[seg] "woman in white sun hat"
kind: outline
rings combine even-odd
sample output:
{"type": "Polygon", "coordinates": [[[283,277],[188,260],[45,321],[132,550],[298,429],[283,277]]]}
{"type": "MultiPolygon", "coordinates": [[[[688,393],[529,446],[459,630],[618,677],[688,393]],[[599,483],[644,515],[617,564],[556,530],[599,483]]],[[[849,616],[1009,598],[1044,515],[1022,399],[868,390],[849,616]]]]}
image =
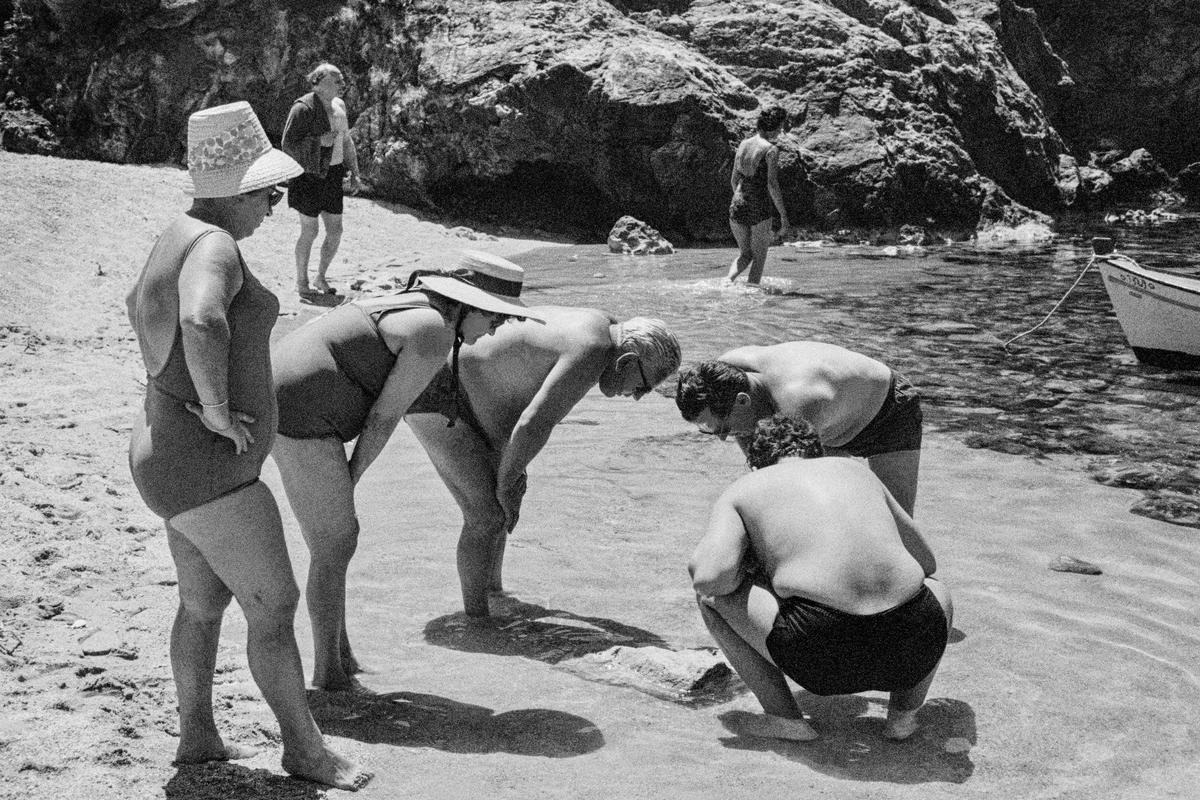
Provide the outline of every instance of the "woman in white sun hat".
{"type": "MultiPolygon", "coordinates": [[[[415,271],[402,292],[356,300],[338,307],[284,337],[272,352],[280,419],[274,454],[289,499],[311,553],[306,598],[313,627],[315,662],[312,684],[329,690],[351,687],[357,666],[350,649],[345,624],[345,582],[348,565],[356,547],[359,530],[354,503],[354,486],[384,447],[402,417],[449,358],[456,369],[459,347],[491,333],[509,317],[532,318],[520,298],[524,271],[512,262],[483,252],[467,251],[455,271],[415,271]],[[356,440],[348,459],[344,444],[356,440]]],[[[448,393],[450,424],[454,424],[457,393],[454,386],[448,393]]]]}
{"type": "Polygon", "coordinates": [[[372,777],[326,746],[307,706],[303,670],[292,628],[298,596],[276,501],[258,474],[271,445],[277,419],[270,363],[269,337],[279,311],[279,301],[248,270],[236,243],[255,231],[281,196],[275,185],[301,173],[296,161],[272,146],[249,103],[239,102],[198,111],[189,118],[187,147],[192,207],[173,221],[159,238],[126,302],[147,372],[147,391],[143,411],[134,422],[130,451],[132,477],[148,507],[165,520],[169,547],[177,568],[180,603],[171,636],[170,652],[180,711],[180,737],[175,761],[189,763],[247,757],[253,750],[221,740],[212,714],[212,683],[222,616],[235,596],[248,622],[247,654],[252,675],[279,722],[283,741],[283,767],[290,774],[345,789],[358,788],[372,777]]]}

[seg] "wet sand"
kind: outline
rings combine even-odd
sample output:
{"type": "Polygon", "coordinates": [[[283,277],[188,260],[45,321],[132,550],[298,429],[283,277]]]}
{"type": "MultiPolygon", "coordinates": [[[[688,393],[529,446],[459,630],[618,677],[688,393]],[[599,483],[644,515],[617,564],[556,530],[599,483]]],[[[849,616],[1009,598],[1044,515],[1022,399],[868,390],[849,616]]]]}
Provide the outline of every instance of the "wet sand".
{"type": "MultiPolygon", "coordinates": [[[[561,425],[530,471],[530,490],[505,562],[509,597],[499,620],[470,624],[462,617],[454,561],[458,512],[416,442],[403,426],[359,489],[363,539],[351,572],[350,633],[369,672],[361,695],[313,693],[312,704],[327,735],[379,775],[362,797],[575,797],[1066,798],[1189,797],[1200,779],[1196,724],[1200,555],[1193,530],[1128,514],[1140,493],[1097,485],[1064,455],[1042,460],[970,449],[943,433],[927,437],[917,514],[956,602],[956,630],[913,740],[899,745],[882,739],[883,694],[799,699],[823,737],[811,744],[769,742],[737,734],[737,712],[756,707],[745,693],[715,704],[672,702],[578,667],[588,656],[619,644],[687,650],[712,646],[692,605],[684,563],[716,493],[743,470],[737,448],[697,434],[658,393],[636,403],[591,393],[561,425]],[[1061,553],[1100,565],[1098,576],[1052,572],[1046,565],[1061,553]]],[[[0,319],[0,513],[5,516],[0,617],[0,797],[313,798],[325,791],[282,775],[276,725],[248,676],[241,614],[228,613],[218,661],[217,718],[233,739],[263,748],[257,757],[234,765],[176,768],[169,763],[177,735],[165,635],[174,610],[173,572],[159,523],[141,506],[123,465],[129,418],[140,399],[136,349],[124,324],[121,298],[167,216],[180,205],[173,172],[0,154],[1,204],[12,223],[0,239],[5,319],[0,319]]],[[[464,245],[512,255],[537,243],[517,238],[480,239],[360,200],[350,200],[347,220],[360,220],[361,250],[347,238],[331,276],[335,285],[374,268],[390,251],[443,260],[464,245]]],[[[284,299],[283,328],[314,312],[286,294],[294,219],[282,214],[246,244],[247,260],[284,299]]],[[[283,513],[298,576],[307,566],[303,544],[286,504],[283,513]]],[[[312,666],[307,619],[300,613],[296,629],[306,664],[312,666]]],[[[270,461],[263,478],[282,496],[270,461]]]]}

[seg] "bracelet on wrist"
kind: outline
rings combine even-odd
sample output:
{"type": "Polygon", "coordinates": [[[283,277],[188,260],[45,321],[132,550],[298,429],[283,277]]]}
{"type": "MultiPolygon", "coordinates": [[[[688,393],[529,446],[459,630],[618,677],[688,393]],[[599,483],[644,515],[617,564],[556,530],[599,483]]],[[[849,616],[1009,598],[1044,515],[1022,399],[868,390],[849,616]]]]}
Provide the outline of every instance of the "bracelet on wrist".
{"type": "Polygon", "coordinates": [[[228,400],[224,400],[216,403],[207,403],[201,402],[200,405],[204,408],[218,408],[224,406],[228,404],[228,400]]]}

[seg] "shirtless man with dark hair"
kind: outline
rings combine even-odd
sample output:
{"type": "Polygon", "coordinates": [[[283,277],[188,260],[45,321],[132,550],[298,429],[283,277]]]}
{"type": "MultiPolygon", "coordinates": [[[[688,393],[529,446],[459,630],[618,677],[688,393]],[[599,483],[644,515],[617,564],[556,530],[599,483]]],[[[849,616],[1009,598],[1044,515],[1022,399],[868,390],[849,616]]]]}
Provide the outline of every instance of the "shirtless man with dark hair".
{"type": "Polygon", "coordinates": [[[912,735],[953,623],[949,591],[935,578],[936,560],[909,516],[864,465],[844,458],[800,457],[821,452],[808,423],[779,416],[760,423],[755,436],[776,441],[751,443],[758,470],[734,482],[715,502],[707,531],[694,551],[689,566],[704,622],[735,670],[756,696],[767,715],[752,718],[746,728],[751,735],[807,741],[819,735],[803,718],[784,675],[812,693],[826,695],[878,690],[892,693],[883,735],[899,741],[912,735]],[[797,435],[798,427],[808,428],[807,435],[797,435]]]}
{"type": "Polygon", "coordinates": [[[915,507],[922,435],[922,416],[918,393],[906,379],[878,360],[836,345],[812,341],[797,341],[768,346],[745,346],[728,351],[714,361],[706,361],[680,374],[675,400],[684,419],[723,440],[734,434],[745,451],[746,441],[758,421],[778,412],[810,421],[829,454],[865,457],[870,467],[910,517],[915,507]]]}
{"type": "Polygon", "coordinates": [[[526,485],[526,467],[543,448],[555,427],[588,392],[598,385],[604,396],[630,396],[638,400],[679,368],[679,343],[660,320],[637,317],[622,322],[605,312],[584,308],[545,306],[530,310],[546,322],[509,322],[492,335],[460,350],[458,399],[449,369],[444,369],[405,417],[463,512],[463,526],[458,546],[458,568],[466,613],[473,616],[489,615],[488,593],[502,591],[502,562],[507,536],[517,521],[526,485]],[[448,428],[447,419],[458,416],[456,424],[448,428]]]}

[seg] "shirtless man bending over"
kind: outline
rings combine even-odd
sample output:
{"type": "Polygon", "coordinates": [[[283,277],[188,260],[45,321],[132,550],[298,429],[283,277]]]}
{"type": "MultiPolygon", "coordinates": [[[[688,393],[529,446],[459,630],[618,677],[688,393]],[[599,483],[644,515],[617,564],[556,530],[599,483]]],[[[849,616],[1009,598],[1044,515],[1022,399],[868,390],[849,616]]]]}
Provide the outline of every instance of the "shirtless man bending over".
{"type": "Polygon", "coordinates": [[[911,517],[914,509],[919,470],[922,416],[918,394],[908,381],[883,363],[840,346],[812,341],[797,341],[768,346],[746,346],[730,350],[716,360],[704,362],[680,374],[675,400],[684,419],[695,423],[701,431],[719,436],[723,441],[732,433],[744,450],[756,423],[778,412],[810,421],[830,455],[865,456],[871,469],[911,517]]]}
{"type": "Polygon", "coordinates": [[[544,306],[530,312],[546,322],[510,321],[490,336],[460,350],[458,391],[451,370],[446,367],[404,417],[463,512],[463,526],[456,554],[465,610],[471,616],[488,616],[488,593],[502,592],[502,562],[507,536],[516,523],[526,486],[526,468],[548,440],[553,429],[597,383],[604,396],[631,396],[638,400],[677,369],[681,360],[678,342],[661,321],[638,317],[621,322],[605,312],[583,308],[544,306]]]}
{"type": "Polygon", "coordinates": [[[909,517],[864,464],[846,459],[821,457],[821,446],[809,423],[778,415],[760,423],[747,444],[748,462],[757,470],[733,483],[715,502],[707,531],[694,551],[689,566],[704,622],[733,667],[755,695],[767,715],[748,721],[748,734],[805,741],[819,734],[805,721],[785,680],[785,675],[812,693],[826,695],[878,690],[891,692],[884,736],[900,741],[917,730],[916,714],[925,699],[945,647],[953,616],[949,591],[934,577],[936,559],[909,517]]]}

